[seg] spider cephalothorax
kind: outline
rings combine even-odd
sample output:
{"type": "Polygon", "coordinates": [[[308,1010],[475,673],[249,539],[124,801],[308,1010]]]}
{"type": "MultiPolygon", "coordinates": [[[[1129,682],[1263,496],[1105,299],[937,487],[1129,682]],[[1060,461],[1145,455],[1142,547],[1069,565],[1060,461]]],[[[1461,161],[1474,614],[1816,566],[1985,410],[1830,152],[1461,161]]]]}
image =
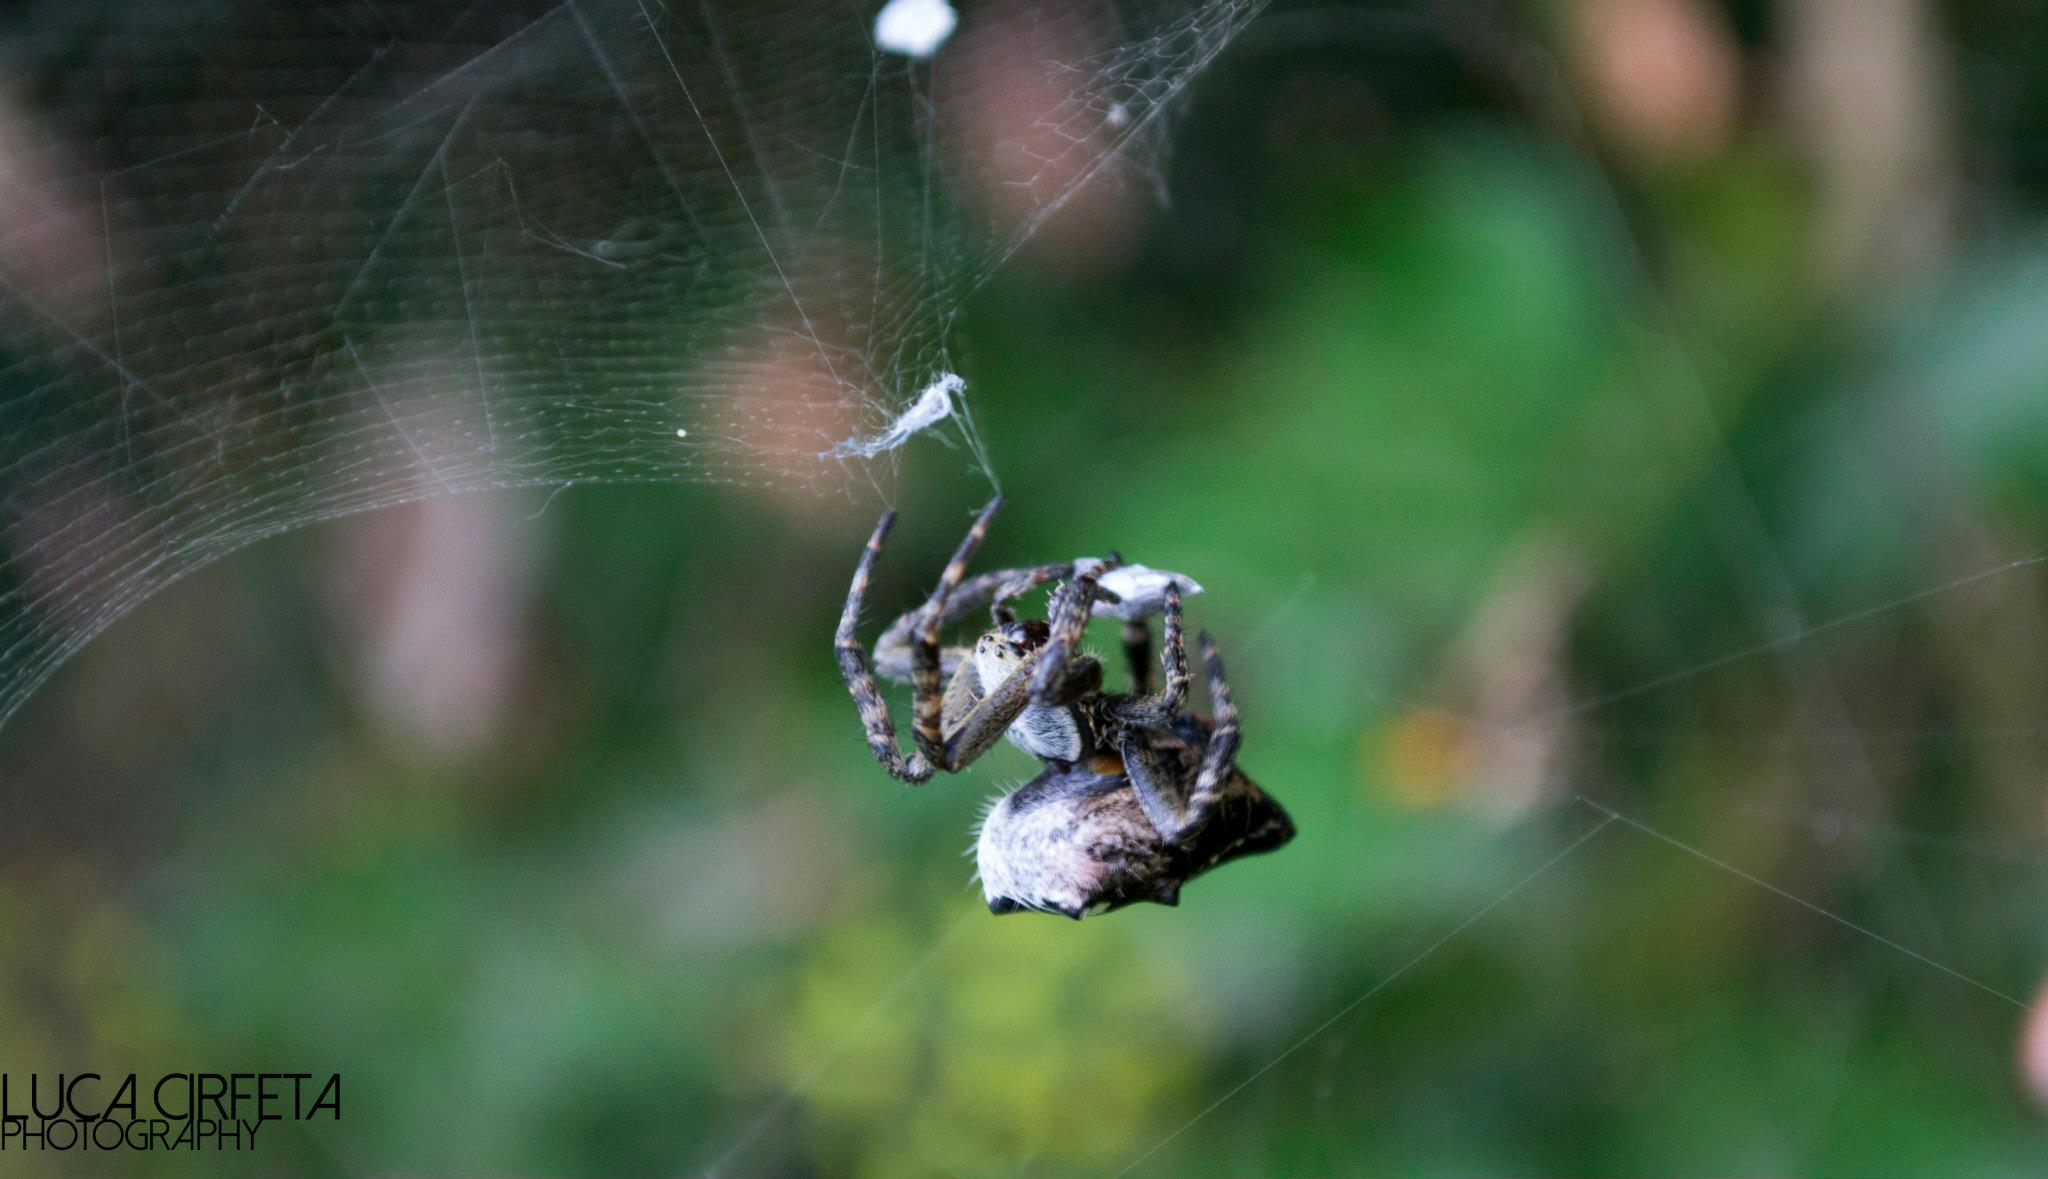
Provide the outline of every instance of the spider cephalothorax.
{"type": "Polygon", "coordinates": [[[990,909],[999,913],[1032,909],[1078,917],[1142,900],[1174,905],[1186,880],[1234,857],[1280,847],[1295,834],[1285,810],[1234,765],[1240,732],[1220,658],[1206,634],[1200,639],[1214,718],[1204,719],[1184,712],[1189,679],[1181,621],[1182,577],[1164,574],[1159,604],[1165,620],[1164,687],[1151,693],[1151,634],[1144,620],[1150,603],[1113,594],[1100,583],[1120,570],[1120,557],[1005,570],[965,579],[965,570],[1002,500],[986,505],[923,606],[896,619],[878,640],[872,661],[855,633],[865,590],[894,512],[883,515],[859,562],[837,634],[837,657],[875,755],[888,772],[912,784],[964,768],[1005,735],[1047,766],[1034,780],[995,801],[983,821],[977,847],[979,872],[990,909]],[[1134,685],[1129,693],[1104,692],[1101,661],[1076,647],[1097,602],[1125,618],[1124,643],[1134,685]],[[904,755],[874,675],[912,684],[914,751],[904,755]],[[970,649],[938,645],[943,630],[986,603],[995,623],[970,649]],[[1019,620],[1009,604],[1032,589],[1058,581],[1047,621],[1019,620]]]}

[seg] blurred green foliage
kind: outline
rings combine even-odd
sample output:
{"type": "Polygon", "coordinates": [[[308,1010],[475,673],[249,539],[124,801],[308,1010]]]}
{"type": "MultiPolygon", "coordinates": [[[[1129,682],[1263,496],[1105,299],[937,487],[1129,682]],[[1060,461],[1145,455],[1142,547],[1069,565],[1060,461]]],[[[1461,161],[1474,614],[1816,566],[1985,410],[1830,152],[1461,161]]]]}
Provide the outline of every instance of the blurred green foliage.
{"type": "MultiPolygon", "coordinates": [[[[257,1155],[73,1159],[81,1173],[978,1174],[1674,1174],[2028,1174],[2048,1147],[2015,1065],[2024,999],[2048,958],[2041,660],[2048,608],[2032,556],[2048,550],[2048,254],[2039,224],[2038,84],[1987,114],[1977,79],[2038,76],[2040,35],[2000,37],[1997,6],[1952,5],[1930,35],[1958,70],[1963,232],[1932,263],[1842,271],[1822,266],[1823,184],[1782,123],[1760,108],[1711,150],[1653,160],[1544,113],[1577,83],[1517,88],[1432,24],[1307,25],[1306,49],[1255,28],[1195,96],[1166,209],[1132,264],[1080,279],[1027,256],[967,309],[960,342],[1009,505],[984,554],[987,565],[1112,549],[1205,582],[1191,612],[1231,656],[1251,772],[1294,811],[1298,842],[1198,881],[1178,910],[1144,908],[1077,925],[983,912],[962,859],[981,801],[1032,770],[1006,747],[963,778],[906,790],[874,768],[828,657],[829,633],[873,503],[700,486],[507,498],[543,539],[509,723],[480,751],[447,760],[395,741],[359,702],[319,590],[334,525],[265,544],[164,594],[84,654],[10,726],[12,854],[0,886],[0,1056],[11,1069],[304,1069],[345,1075],[343,1125],[277,1128],[257,1155]],[[167,632],[196,633],[222,672],[191,700],[149,671],[167,632]],[[1557,860],[1601,820],[1584,793],[1705,854],[1616,822],[1557,860]]],[[[914,603],[984,489],[961,458],[915,453],[874,599],[880,616],[914,603]]],[[[1776,5],[1713,11],[1758,61],[1787,52],[1776,5]]],[[[1570,33],[1535,21],[1512,34],[1571,61],[1570,33]]],[[[0,1155],[0,1174],[42,1173],[49,1160],[0,1155]]]]}

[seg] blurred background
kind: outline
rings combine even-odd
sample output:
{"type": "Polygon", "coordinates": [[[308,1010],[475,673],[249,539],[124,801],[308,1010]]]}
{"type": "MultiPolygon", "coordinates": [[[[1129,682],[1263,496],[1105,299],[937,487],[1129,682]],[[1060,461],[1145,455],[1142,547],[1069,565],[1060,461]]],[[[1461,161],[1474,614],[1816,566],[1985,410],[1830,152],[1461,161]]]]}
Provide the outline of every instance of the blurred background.
{"type": "MultiPolygon", "coordinates": [[[[828,651],[854,557],[885,500],[903,515],[872,592],[870,632],[920,598],[990,484],[971,453],[920,437],[874,478],[580,478],[290,514],[241,530],[72,656],[0,729],[0,1062],[7,1072],[305,1071],[344,1074],[343,1121],[269,1126],[256,1154],[0,1155],[0,1174],[1067,1175],[2006,1175],[2036,1171],[2047,1147],[2048,1026],[2031,1027],[2048,941],[2048,8],[1995,0],[1422,0],[1265,8],[1186,86],[1137,165],[1088,178],[943,311],[989,463],[1008,495],[984,568],[1115,550],[1205,583],[1189,612],[1227,653],[1246,732],[1242,763],[1294,813],[1297,841],[1197,880],[1176,910],[1144,906],[1080,923],[986,913],[964,857],[983,802],[1035,769],[1006,745],[961,776],[907,789],[874,765],[828,651]]],[[[21,208],[3,234],[7,290],[26,301],[75,237],[98,265],[108,141],[132,162],[184,144],[166,117],[236,93],[309,105],[323,93],[243,55],[255,9],[198,5],[155,48],[202,64],[191,96],[73,85],[114,39],[75,11],[34,3],[8,10],[2,171],[21,208]]],[[[76,409],[41,397],[16,401],[8,426],[25,438],[76,409]]],[[[999,223],[1014,182],[994,170],[980,216],[999,223]]],[[[189,510],[135,543],[204,531],[189,510]]],[[[1006,8],[961,4],[963,37],[1006,8]]],[[[154,7],[114,5],[129,39],[154,7]]]]}

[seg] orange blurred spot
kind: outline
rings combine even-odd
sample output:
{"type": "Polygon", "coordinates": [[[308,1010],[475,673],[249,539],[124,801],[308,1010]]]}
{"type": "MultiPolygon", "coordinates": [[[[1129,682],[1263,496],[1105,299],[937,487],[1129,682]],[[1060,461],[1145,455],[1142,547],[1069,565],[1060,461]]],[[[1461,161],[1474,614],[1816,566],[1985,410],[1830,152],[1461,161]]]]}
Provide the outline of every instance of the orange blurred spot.
{"type": "Polygon", "coordinates": [[[1478,759],[1477,738],[1469,722],[1442,709],[1418,708],[1393,719],[1379,735],[1375,757],[1369,748],[1365,778],[1383,782],[1390,795],[1401,804],[1419,809],[1446,805],[1468,792],[1478,759]]]}

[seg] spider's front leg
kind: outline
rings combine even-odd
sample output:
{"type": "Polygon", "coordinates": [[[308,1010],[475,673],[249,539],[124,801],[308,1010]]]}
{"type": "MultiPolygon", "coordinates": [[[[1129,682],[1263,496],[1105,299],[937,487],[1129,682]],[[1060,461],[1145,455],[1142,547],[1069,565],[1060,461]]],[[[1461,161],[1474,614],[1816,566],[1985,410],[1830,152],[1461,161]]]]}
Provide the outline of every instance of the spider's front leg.
{"type": "Polygon", "coordinates": [[[919,755],[929,764],[951,770],[959,767],[947,755],[944,717],[945,695],[941,684],[943,673],[939,639],[948,618],[948,600],[961,583],[967,565],[984,540],[993,518],[1003,502],[999,494],[983,508],[943,571],[937,588],[915,617],[909,647],[913,718],[913,736],[919,755]]]}
{"type": "Polygon", "coordinates": [[[1116,601],[1116,596],[1098,587],[1099,577],[1123,564],[1120,554],[1111,552],[1088,571],[1077,576],[1056,594],[1049,619],[1050,637],[1041,652],[1031,683],[1031,699],[1036,704],[1052,704],[1067,699],[1068,666],[1091,615],[1094,602],[1099,598],[1116,601]]]}
{"type": "Polygon", "coordinates": [[[856,569],[835,637],[835,652],[846,686],[855,702],[871,750],[886,771],[901,780],[915,785],[929,780],[934,772],[931,762],[919,752],[906,757],[898,744],[892,719],[878,685],[869,656],[856,633],[864,596],[884,540],[893,525],[895,513],[889,510],[882,517],[868,541],[856,569]]]}
{"type": "Polygon", "coordinates": [[[991,600],[991,619],[997,626],[1017,622],[1017,615],[1009,603],[1045,583],[1072,577],[1074,566],[1072,562],[1039,566],[1025,570],[1013,570],[987,576],[1001,581],[991,600]]]}

